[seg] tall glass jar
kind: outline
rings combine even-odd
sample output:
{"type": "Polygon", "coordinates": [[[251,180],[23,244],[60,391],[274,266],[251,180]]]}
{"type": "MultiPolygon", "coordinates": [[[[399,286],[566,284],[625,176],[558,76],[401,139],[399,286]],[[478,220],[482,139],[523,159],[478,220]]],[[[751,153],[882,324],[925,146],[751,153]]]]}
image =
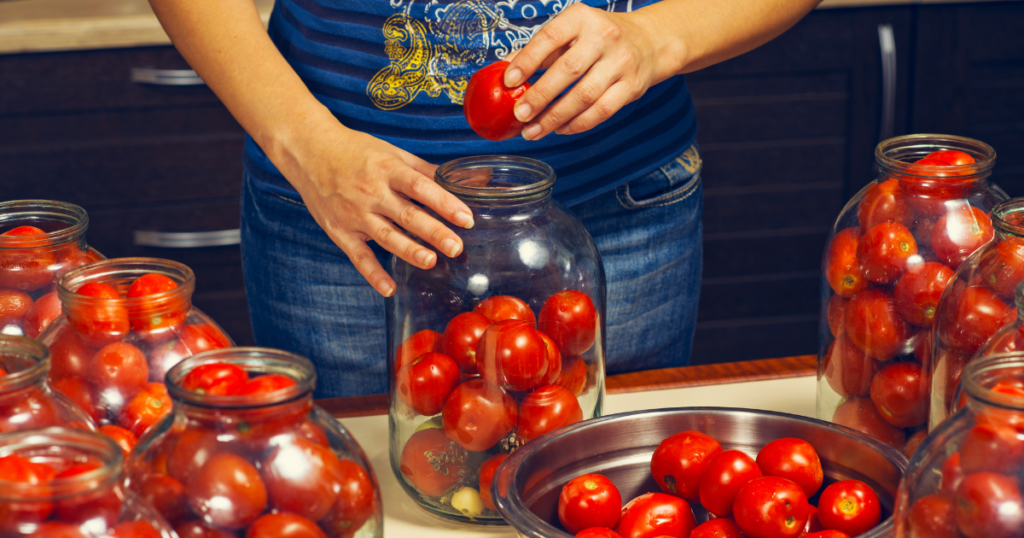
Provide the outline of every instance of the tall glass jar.
{"type": "Polygon", "coordinates": [[[142,500],[124,488],[122,451],[112,440],[98,433],[59,427],[0,434],[0,534],[6,537],[93,538],[175,538],[174,534],[164,519],[142,500]]]}
{"type": "Polygon", "coordinates": [[[379,538],[383,534],[382,507],[376,478],[360,446],[338,421],[312,402],[316,376],[312,362],[300,356],[268,348],[244,347],[210,351],[183,360],[172,368],[166,378],[175,411],[160,421],[140,439],[128,462],[128,487],[150,501],[182,536],[238,536],[259,537],[288,536],[327,536],[331,538],[379,538]],[[202,376],[225,364],[241,368],[254,381],[265,378],[259,389],[246,394],[220,395],[186,389],[186,380],[193,371],[202,376]]]}
{"type": "Polygon", "coordinates": [[[64,425],[91,430],[95,429],[93,422],[83,409],[73,401],[51,388],[47,380],[51,362],[47,348],[37,341],[21,336],[0,335],[0,434],[25,430],[64,425]]]}
{"type": "Polygon", "coordinates": [[[895,527],[897,538],[937,537],[998,538],[1018,538],[1024,530],[1024,506],[1022,502],[1021,479],[1024,474],[1024,352],[1013,352],[976,358],[967,365],[963,374],[962,386],[966,396],[966,405],[932,431],[911,460],[896,500],[895,527]]]}
{"type": "Polygon", "coordinates": [[[990,213],[994,206],[1008,197],[988,179],[995,162],[995,150],[980,141],[949,135],[907,135],[883,141],[875,149],[878,176],[850,200],[837,219],[824,253],[820,326],[817,416],[866,432],[901,450],[911,435],[923,430],[928,420],[930,339],[939,300],[954,272],[969,255],[993,237],[990,213]]]}
{"type": "Polygon", "coordinates": [[[103,256],[86,244],[85,235],[88,225],[88,215],[82,207],[63,202],[39,200],[0,202],[0,333],[37,338],[49,324],[60,314],[61,308],[56,292],[57,281],[66,271],[89,262],[101,260],[103,256]]]}
{"type": "Polygon", "coordinates": [[[489,497],[494,469],[515,447],[558,427],[602,414],[604,394],[605,282],[602,263],[594,242],[580,222],[551,197],[555,176],[553,169],[540,161],[510,156],[478,156],[451,161],[437,169],[435,181],[466,203],[474,213],[475,227],[457,231],[465,247],[454,260],[439,253],[434,269],[422,270],[393,257],[389,267],[398,287],[386,304],[388,351],[390,460],[398,481],[418,504],[442,516],[475,523],[504,523],[489,497]]]}
{"type": "Polygon", "coordinates": [[[118,258],[95,262],[68,272],[59,281],[58,292],[64,313],[49,326],[39,340],[49,347],[52,360],[50,378],[53,385],[67,394],[76,393],[75,398],[100,425],[120,425],[138,436],[170,410],[170,400],[163,382],[166,372],[183,358],[203,351],[233,346],[233,342],[215,322],[190,303],[196,282],[192,270],[181,263],[158,258],[118,258]]]}

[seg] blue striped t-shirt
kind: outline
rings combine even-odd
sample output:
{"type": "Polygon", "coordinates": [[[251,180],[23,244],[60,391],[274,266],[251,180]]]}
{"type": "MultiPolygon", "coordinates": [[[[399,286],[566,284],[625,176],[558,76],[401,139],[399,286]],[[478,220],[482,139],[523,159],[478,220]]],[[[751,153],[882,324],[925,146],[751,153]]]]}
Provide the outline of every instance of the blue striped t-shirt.
{"type": "MultiPolygon", "coordinates": [[[[565,136],[552,133],[537,142],[519,138],[498,142],[484,140],[470,129],[463,114],[462,100],[467,81],[475,71],[523,47],[540,27],[568,5],[578,2],[609,11],[629,11],[658,0],[276,0],[269,24],[270,37],[312,92],[346,126],[377,137],[435,164],[466,156],[489,154],[518,155],[543,160],[556,170],[555,198],[570,206],[647,173],[675,157],[694,140],[696,128],[693,106],[683,76],[674,77],[648,90],[642,98],[624,107],[610,119],[586,132],[565,136]]],[[[299,196],[249,136],[245,137],[245,168],[256,180],[257,187],[291,197],[299,196]]]]}

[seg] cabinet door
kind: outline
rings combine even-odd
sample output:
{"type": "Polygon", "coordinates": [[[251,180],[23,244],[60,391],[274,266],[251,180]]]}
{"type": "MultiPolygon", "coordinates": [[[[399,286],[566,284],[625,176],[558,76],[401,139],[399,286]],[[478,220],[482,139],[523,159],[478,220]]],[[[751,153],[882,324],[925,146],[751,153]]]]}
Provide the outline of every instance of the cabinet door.
{"type": "Polygon", "coordinates": [[[879,24],[891,24],[898,58],[891,85],[893,132],[905,131],[910,15],[910,7],[892,8],[816,10],[779,38],[747,54],[688,76],[698,116],[698,140],[704,164],[704,273],[692,364],[701,364],[813,353],[817,346],[821,254],[829,231],[847,199],[872,179],[873,150],[879,139],[884,100],[879,24]]]}

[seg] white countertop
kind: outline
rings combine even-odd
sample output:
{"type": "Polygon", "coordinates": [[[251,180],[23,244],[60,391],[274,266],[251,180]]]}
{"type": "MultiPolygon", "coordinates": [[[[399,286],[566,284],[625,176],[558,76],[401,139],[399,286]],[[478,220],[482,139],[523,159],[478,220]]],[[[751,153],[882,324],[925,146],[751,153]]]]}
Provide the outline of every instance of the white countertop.
{"type": "MultiPolygon", "coordinates": [[[[411,500],[399,484],[390,466],[388,452],[388,421],[386,415],[341,419],[342,423],[357,440],[369,459],[376,473],[384,503],[384,538],[516,538],[515,530],[506,526],[476,526],[447,520],[426,511],[411,500]]],[[[704,406],[752,408],[789,413],[813,417],[815,409],[815,376],[795,378],[612,395],[607,397],[605,413],[609,414],[656,408],[704,406]]]]}

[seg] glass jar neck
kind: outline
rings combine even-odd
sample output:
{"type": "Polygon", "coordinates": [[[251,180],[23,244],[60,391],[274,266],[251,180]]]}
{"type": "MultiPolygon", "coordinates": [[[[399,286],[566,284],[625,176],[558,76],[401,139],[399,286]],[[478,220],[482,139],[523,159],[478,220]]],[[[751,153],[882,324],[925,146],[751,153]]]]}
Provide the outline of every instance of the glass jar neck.
{"type": "Polygon", "coordinates": [[[49,350],[42,344],[35,340],[20,336],[0,335],[0,366],[7,374],[0,376],[0,396],[30,387],[42,385],[50,369],[51,361],[49,350]]]}
{"type": "Polygon", "coordinates": [[[471,206],[513,206],[537,203],[545,203],[550,200],[556,177],[553,168],[541,161],[522,157],[499,155],[486,155],[458,159],[445,163],[436,170],[435,177],[438,184],[471,206]]]}
{"type": "Polygon", "coordinates": [[[0,203],[0,233],[22,226],[33,226],[42,230],[46,236],[32,235],[0,235],[0,249],[51,248],[70,243],[76,243],[83,239],[89,224],[88,215],[84,209],[76,205],[64,202],[40,200],[23,200],[0,203]]]}
{"type": "Polygon", "coordinates": [[[1000,382],[1012,380],[1024,381],[1024,352],[1018,351],[977,358],[968,363],[963,373],[961,382],[967,397],[967,406],[975,411],[994,412],[1002,411],[1017,414],[1024,413],[1024,397],[1015,396],[999,389],[1000,382]]]}
{"type": "Polygon", "coordinates": [[[990,174],[996,158],[995,150],[988,144],[972,139],[950,135],[928,134],[916,134],[892,138],[879,143],[875,151],[875,160],[884,175],[910,181],[949,183],[972,183],[987,178],[990,174]],[[966,153],[974,159],[974,163],[958,165],[920,165],[914,164],[934,151],[954,150],[966,153]]]}
{"type": "Polygon", "coordinates": [[[73,497],[116,486],[121,480],[124,461],[122,449],[111,439],[100,433],[61,427],[53,427],[44,429],[15,432],[0,435],[0,457],[14,454],[54,467],[58,472],[71,465],[88,462],[97,464],[97,468],[80,474],[52,480],[42,487],[22,482],[8,482],[0,479],[0,500],[18,500],[26,498],[42,498],[56,500],[73,497]]]}
{"type": "Polygon", "coordinates": [[[256,347],[236,347],[205,352],[184,359],[169,370],[165,379],[171,399],[191,416],[199,416],[210,411],[211,416],[229,409],[242,410],[280,409],[284,404],[311,401],[316,379],[315,367],[307,358],[281,350],[256,347]],[[248,372],[250,376],[273,374],[283,375],[295,381],[295,385],[272,392],[249,395],[214,395],[200,393],[185,389],[182,384],[188,373],[200,366],[215,363],[225,363],[234,365],[248,372]]]}
{"type": "Polygon", "coordinates": [[[156,258],[116,258],[97,262],[71,270],[60,278],[58,285],[58,295],[65,310],[78,310],[84,307],[99,307],[115,305],[126,307],[129,312],[141,312],[148,316],[161,315],[184,309],[189,309],[191,305],[190,301],[195,288],[194,272],[187,266],[178,262],[156,258]],[[86,284],[94,282],[106,284],[116,289],[122,297],[127,297],[129,288],[135,280],[146,274],[158,274],[168,277],[177,284],[177,288],[141,297],[118,299],[104,299],[80,295],[74,292],[86,284]]]}

